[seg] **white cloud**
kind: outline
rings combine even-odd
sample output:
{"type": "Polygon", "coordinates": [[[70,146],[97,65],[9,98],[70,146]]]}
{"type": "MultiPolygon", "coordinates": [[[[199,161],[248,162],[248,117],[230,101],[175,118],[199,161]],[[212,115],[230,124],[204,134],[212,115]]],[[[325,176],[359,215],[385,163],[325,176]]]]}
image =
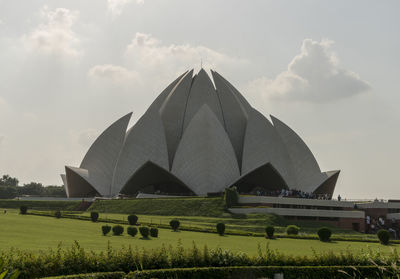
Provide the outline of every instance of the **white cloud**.
{"type": "Polygon", "coordinates": [[[125,54],[126,60],[134,70],[142,74],[153,79],[157,79],[164,83],[169,81],[185,71],[196,66],[200,68],[201,61],[204,68],[208,69],[210,68],[220,70],[228,69],[231,70],[243,66],[247,61],[233,57],[216,50],[201,45],[181,44],[164,44],[158,39],[150,34],[137,33],[131,43],[127,46],[125,54]]]}
{"type": "Polygon", "coordinates": [[[58,8],[54,10],[50,10],[46,5],[41,10],[41,16],[44,21],[44,23],[39,24],[31,33],[22,37],[22,39],[26,47],[30,50],[38,51],[41,53],[56,55],[63,55],[75,57],[81,54],[79,47],[79,39],[72,29],[72,27],[76,21],[78,16],[78,12],[69,10],[64,8],[58,8]]]}
{"type": "Polygon", "coordinates": [[[137,72],[133,71],[131,71],[123,67],[109,64],[105,64],[103,65],[98,65],[94,66],[90,69],[88,73],[89,77],[93,78],[104,79],[109,80],[113,82],[118,83],[126,81],[131,81],[131,82],[139,79],[139,76],[137,72]]]}
{"type": "Polygon", "coordinates": [[[136,92],[139,92],[138,84],[143,89],[156,91],[160,90],[172,80],[187,70],[196,66],[200,67],[201,60],[203,60],[203,67],[207,69],[212,68],[220,70],[240,67],[248,62],[247,61],[231,57],[223,53],[204,46],[195,46],[188,44],[163,44],[160,40],[149,34],[140,33],[136,33],[135,37],[127,47],[124,56],[125,66],[109,65],[111,64],[93,66],[88,73],[89,77],[111,81],[115,84],[130,84],[135,87],[136,92]]]}
{"type": "Polygon", "coordinates": [[[288,66],[288,70],[281,73],[274,79],[263,77],[251,81],[247,88],[249,92],[263,95],[268,98],[282,100],[294,100],[310,102],[327,102],[348,97],[362,93],[370,89],[369,84],[363,80],[355,73],[339,67],[339,62],[336,56],[330,49],[332,41],[323,40],[320,42],[309,39],[305,39],[302,44],[301,50],[299,54],[295,56],[288,66]]]}
{"type": "MultiPolygon", "coordinates": [[[[133,1],[134,0],[107,0],[108,8],[108,9],[112,16],[117,16],[121,14],[125,6],[133,1]]],[[[144,2],[144,0],[136,0],[136,3],[139,4],[143,4],[144,2]]]]}

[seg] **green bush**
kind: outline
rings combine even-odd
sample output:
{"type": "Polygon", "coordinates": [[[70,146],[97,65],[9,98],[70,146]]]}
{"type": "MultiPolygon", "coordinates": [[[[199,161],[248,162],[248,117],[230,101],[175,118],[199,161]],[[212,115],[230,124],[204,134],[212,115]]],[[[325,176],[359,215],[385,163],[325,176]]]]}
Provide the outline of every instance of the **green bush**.
{"type": "Polygon", "coordinates": [[[102,232],[104,236],[108,234],[111,230],[111,226],[107,225],[103,225],[102,228],[102,232]]]}
{"type": "Polygon", "coordinates": [[[320,240],[324,242],[326,242],[330,241],[330,236],[331,238],[332,233],[330,229],[325,227],[323,227],[319,229],[317,233],[320,240]]]}
{"type": "Polygon", "coordinates": [[[225,231],[225,224],[223,223],[218,223],[216,226],[217,231],[220,236],[223,236],[225,231]]]}
{"type": "Polygon", "coordinates": [[[135,227],[130,226],[130,227],[127,228],[127,232],[130,236],[135,237],[138,232],[137,228],[135,227]]]}
{"type": "Polygon", "coordinates": [[[116,225],[112,227],[113,235],[114,235],[118,236],[123,234],[124,230],[124,227],[120,225],[116,225]]]}
{"type": "Polygon", "coordinates": [[[158,228],[152,227],[150,229],[150,236],[156,238],[158,237],[158,232],[159,232],[158,228]]]}
{"type": "Polygon", "coordinates": [[[68,275],[64,275],[52,277],[44,277],[47,279],[96,279],[121,279],[126,277],[126,274],[123,272],[118,271],[114,272],[104,272],[92,273],[80,274],[68,275]]]}
{"type": "Polygon", "coordinates": [[[207,267],[166,269],[152,270],[136,271],[128,274],[127,279],[149,279],[153,278],[164,279],[170,278],[189,279],[201,279],[205,278],[209,279],[230,278],[275,278],[275,274],[282,273],[285,279],[315,279],[326,278],[330,279],[345,278],[381,278],[385,276],[392,275],[390,271],[382,271],[376,266],[361,266],[356,268],[347,266],[272,266],[233,266],[231,267],[207,267]]]}
{"type": "Polygon", "coordinates": [[[57,219],[61,218],[61,213],[59,210],[54,213],[56,214],[54,214],[57,219]]]}
{"type": "Polygon", "coordinates": [[[92,221],[93,222],[97,222],[97,221],[99,217],[99,213],[97,212],[92,212],[90,213],[90,217],[92,221]]]}
{"type": "Polygon", "coordinates": [[[288,227],[287,225],[286,231],[287,235],[298,235],[300,228],[297,226],[293,225],[289,225],[288,227]]]}
{"type": "Polygon", "coordinates": [[[383,229],[380,229],[377,233],[377,235],[380,241],[383,245],[388,245],[389,243],[390,238],[390,234],[387,230],[383,229]]]}
{"type": "Polygon", "coordinates": [[[81,203],[81,201],[38,201],[16,200],[0,200],[0,208],[11,208],[18,209],[22,206],[26,206],[29,210],[51,210],[49,211],[62,210],[62,211],[75,210],[81,203]]]}
{"type": "Polygon", "coordinates": [[[138,216],[137,216],[133,214],[128,216],[128,221],[129,225],[136,225],[138,220],[138,216]]]}
{"type": "Polygon", "coordinates": [[[149,227],[145,226],[141,226],[143,227],[139,227],[139,231],[143,238],[147,239],[149,237],[150,231],[149,227]]]}
{"type": "Polygon", "coordinates": [[[235,186],[228,188],[225,189],[225,193],[224,200],[225,198],[226,207],[229,208],[238,204],[239,199],[239,195],[235,186]]]}
{"type": "Polygon", "coordinates": [[[171,228],[175,231],[177,231],[180,225],[180,221],[176,219],[172,219],[169,224],[170,224],[171,228]]]}
{"type": "Polygon", "coordinates": [[[28,209],[27,206],[23,205],[21,206],[20,207],[20,214],[24,214],[22,215],[27,214],[28,209]]]}
{"type": "Polygon", "coordinates": [[[275,228],[272,226],[268,226],[265,228],[266,234],[266,235],[269,239],[273,239],[274,237],[275,228]]]}
{"type": "MultiPolygon", "coordinates": [[[[356,276],[356,278],[386,278],[376,273],[381,269],[390,267],[393,275],[400,274],[399,267],[400,260],[396,251],[383,255],[381,251],[370,250],[367,255],[351,251],[336,254],[328,252],[315,253],[311,256],[295,256],[283,254],[278,251],[267,247],[265,252],[262,248],[258,255],[248,255],[244,253],[219,249],[208,249],[205,245],[202,250],[194,245],[190,248],[185,248],[180,245],[166,249],[133,249],[129,247],[124,247],[120,249],[113,249],[110,245],[105,252],[97,253],[83,249],[76,241],[74,246],[67,248],[61,248],[56,251],[52,250],[45,250],[40,253],[28,251],[14,250],[10,253],[6,252],[0,254],[0,259],[4,260],[5,266],[10,270],[21,270],[21,275],[20,279],[39,278],[50,276],[97,272],[106,272],[119,271],[128,272],[139,268],[146,271],[169,268],[216,267],[228,267],[224,269],[229,271],[230,267],[239,266],[258,269],[267,264],[269,268],[278,268],[285,274],[285,278],[353,278],[337,271],[342,269],[350,274],[360,271],[363,276],[356,276]],[[365,269],[375,273],[364,273],[363,266],[371,266],[365,269]],[[328,272],[334,272],[333,276],[328,272]],[[326,271],[326,276],[322,273],[326,271]],[[298,272],[299,276],[295,277],[298,272]]],[[[173,278],[189,278],[184,276],[168,276],[169,273],[164,270],[157,270],[157,272],[164,272],[166,277],[173,278]]],[[[238,278],[253,278],[271,277],[260,274],[260,276],[254,277],[250,276],[243,276],[238,278]]],[[[221,276],[217,278],[237,278],[232,276],[221,276]]],[[[202,278],[209,278],[204,274],[202,278]]],[[[153,275],[157,278],[166,278],[153,275]]]]}

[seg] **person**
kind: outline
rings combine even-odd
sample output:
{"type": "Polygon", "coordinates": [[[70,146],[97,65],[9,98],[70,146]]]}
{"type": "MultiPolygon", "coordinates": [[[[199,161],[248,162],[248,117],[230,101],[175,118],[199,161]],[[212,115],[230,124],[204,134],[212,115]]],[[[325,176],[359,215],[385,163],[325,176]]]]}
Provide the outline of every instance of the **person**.
{"type": "Polygon", "coordinates": [[[339,193],[338,197],[338,201],[341,201],[341,197],[339,193]]]}
{"type": "Polygon", "coordinates": [[[370,216],[368,216],[370,215],[366,216],[366,233],[368,234],[370,230],[371,220],[370,216]]]}

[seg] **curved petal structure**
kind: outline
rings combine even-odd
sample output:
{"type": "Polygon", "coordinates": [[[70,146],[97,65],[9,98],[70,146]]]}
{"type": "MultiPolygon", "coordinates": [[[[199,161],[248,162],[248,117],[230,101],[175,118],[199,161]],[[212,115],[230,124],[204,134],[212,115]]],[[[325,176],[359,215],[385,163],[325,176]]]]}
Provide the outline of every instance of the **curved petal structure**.
{"type": "Polygon", "coordinates": [[[327,194],[331,197],[332,197],[339,175],[340,171],[338,170],[334,171],[330,171],[322,173],[326,175],[326,178],[324,182],[315,190],[314,189],[314,193],[319,194],[327,194]]]}
{"type": "Polygon", "coordinates": [[[163,194],[167,193],[170,195],[193,195],[193,192],[178,178],[168,171],[150,161],[148,161],[136,171],[125,185],[121,192],[122,194],[131,195],[136,195],[140,192],[155,192],[163,194]]]}
{"type": "Polygon", "coordinates": [[[99,192],[93,187],[90,181],[89,174],[87,170],[79,168],[65,166],[67,182],[67,189],[68,187],[67,193],[69,198],[76,197],[88,197],[101,196],[99,192]]]}
{"type": "Polygon", "coordinates": [[[145,113],[131,129],[127,133],[124,145],[120,154],[114,174],[111,190],[112,195],[117,195],[131,177],[133,173],[145,163],[150,160],[168,170],[169,168],[167,144],[165,138],[164,127],[159,112],[163,104],[169,96],[171,92],[175,89],[187,73],[186,72],[169,85],[156,99],[145,113]]]}
{"type": "Polygon", "coordinates": [[[223,117],[219,100],[213,85],[209,77],[203,68],[193,79],[193,81],[188,98],[185,110],[183,129],[184,131],[191,121],[194,116],[205,103],[209,108],[210,108],[222,125],[224,125],[223,117]]]}
{"type": "Polygon", "coordinates": [[[283,122],[271,116],[273,124],[259,112],[252,107],[238,90],[217,72],[211,71],[214,83],[202,68],[197,75],[193,76],[193,70],[184,73],[164,89],[134,126],[126,131],[131,114],[126,115],[107,128],[94,142],[85,156],[79,168],[66,167],[66,174],[62,176],[68,197],[85,197],[90,195],[115,196],[119,194],[134,195],[140,192],[145,194],[194,195],[207,195],[207,193],[224,191],[226,187],[237,185],[240,191],[249,192],[259,189],[270,191],[287,188],[332,195],[340,172],[321,172],[317,162],[309,149],[299,136],[283,122]]]}
{"type": "Polygon", "coordinates": [[[212,73],[223,114],[223,122],[232,144],[234,148],[239,167],[241,167],[242,161],[242,156],[245,132],[248,119],[248,114],[244,106],[236,95],[220,76],[220,75],[213,71],[212,73]]]}
{"type": "Polygon", "coordinates": [[[296,188],[296,180],[294,175],[293,168],[289,155],[285,146],[275,129],[267,118],[266,118],[259,112],[251,108],[250,115],[245,134],[245,138],[243,150],[242,175],[246,175],[254,170],[267,163],[271,163],[278,172],[286,181],[286,185],[290,188],[296,188]]]}
{"type": "Polygon", "coordinates": [[[131,112],[115,122],[102,133],[94,142],[86,154],[80,166],[81,169],[86,169],[89,173],[91,183],[102,196],[109,196],[112,183],[112,179],[117,160],[124,141],[126,130],[132,114],[131,112]]]}
{"type": "Polygon", "coordinates": [[[181,179],[192,191],[198,195],[205,195],[209,192],[219,192],[225,189],[233,179],[239,177],[239,170],[233,149],[228,136],[220,122],[206,103],[203,106],[194,117],[188,126],[182,138],[176,153],[171,172],[181,179]]]}
{"type": "Polygon", "coordinates": [[[308,192],[312,192],[325,180],[326,176],[321,172],[318,164],[314,156],[310,150],[304,142],[294,131],[281,121],[273,116],[271,116],[272,121],[276,129],[282,140],[285,145],[291,159],[297,181],[297,187],[296,189],[308,192]]]}
{"type": "Polygon", "coordinates": [[[184,118],[186,109],[187,102],[190,90],[192,84],[192,80],[193,70],[184,75],[177,85],[173,88],[165,100],[161,107],[159,111],[165,131],[165,135],[167,143],[169,163],[171,166],[175,153],[175,152],[183,133],[184,118]]]}

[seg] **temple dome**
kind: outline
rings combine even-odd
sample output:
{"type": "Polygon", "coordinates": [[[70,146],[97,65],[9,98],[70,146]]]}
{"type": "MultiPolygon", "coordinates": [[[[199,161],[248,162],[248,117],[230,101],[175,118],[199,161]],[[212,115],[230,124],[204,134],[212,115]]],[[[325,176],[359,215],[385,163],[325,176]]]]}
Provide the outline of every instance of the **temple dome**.
{"type": "Polygon", "coordinates": [[[213,81],[203,68],[197,74],[193,75],[193,70],[184,73],[165,88],[133,127],[127,130],[131,114],[127,114],[107,128],[94,142],[85,156],[79,168],[66,167],[66,174],[62,176],[69,197],[83,197],[92,195],[111,197],[121,194],[135,195],[140,192],[174,195],[193,195],[204,196],[209,193],[222,192],[226,188],[234,185],[238,187],[239,192],[248,192],[261,188],[267,191],[281,189],[293,189],[332,196],[339,173],[339,171],[322,172],[313,154],[301,138],[284,123],[272,115],[272,122],[249,104],[241,93],[217,72],[211,70],[213,81]]]}

